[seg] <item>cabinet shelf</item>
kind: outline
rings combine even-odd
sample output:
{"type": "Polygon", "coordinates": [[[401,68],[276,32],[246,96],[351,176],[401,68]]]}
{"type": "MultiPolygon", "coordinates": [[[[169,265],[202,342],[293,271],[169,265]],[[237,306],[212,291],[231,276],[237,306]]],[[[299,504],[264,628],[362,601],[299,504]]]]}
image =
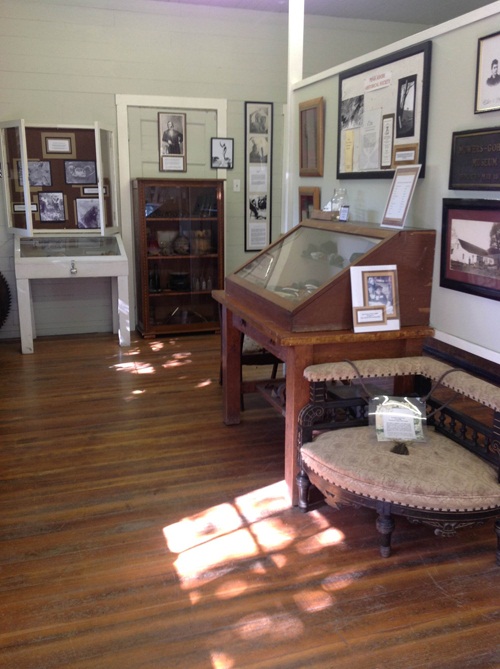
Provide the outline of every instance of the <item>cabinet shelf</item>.
{"type": "Polygon", "coordinates": [[[133,182],[134,222],[136,253],[137,300],[137,328],[144,337],[153,337],[163,334],[208,331],[219,330],[219,314],[218,305],[212,297],[211,290],[223,288],[224,181],[220,180],[168,179],[138,179],[133,182]],[[210,212],[210,216],[202,215],[204,209],[210,212]],[[201,285],[211,287],[205,290],[201,285]]]}
{"type": "Polygon", "coordinates": [[[210,254],[182,255],[178,254],[170,255],[148,255],[147,257],[148,261],[161,261],[165,260],[169,261],[176,260],[174,261],[183,260],[194,260],[216,258],[220,257],[218,253],[212,253],[210,254]]]}

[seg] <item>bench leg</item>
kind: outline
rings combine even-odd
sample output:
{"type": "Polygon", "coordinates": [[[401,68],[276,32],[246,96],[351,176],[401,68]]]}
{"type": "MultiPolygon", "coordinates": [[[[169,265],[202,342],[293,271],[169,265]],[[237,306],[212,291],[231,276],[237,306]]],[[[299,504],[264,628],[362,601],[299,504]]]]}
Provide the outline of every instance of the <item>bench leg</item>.
{"type": "Polygon", "coordinates": [[[309,495],[309,491],[311,484],[309,478],[305,472],[301,469],[296,477],[296,481],[298,489],[298,496],[299,498],[298,503],[299,509],[303,512],[307,512],[309,509],[309,505],[308,501],[309,495]]]}
{"type": "Polygon", "coordinates": [[[380,514],[377,519],[376,526],[377,531],[381,534],[380,541],[380,555],[385,558],[390,556],[391,552],[391,539],[392,533],[395,527],[395,523],[391,515],[380,514]]]}
{"type": "Polygon", "coordinates": [[[500,567],[500,519],[495,520],[495,531],[497,538],[496,560],[496,564],[500,567]]]}

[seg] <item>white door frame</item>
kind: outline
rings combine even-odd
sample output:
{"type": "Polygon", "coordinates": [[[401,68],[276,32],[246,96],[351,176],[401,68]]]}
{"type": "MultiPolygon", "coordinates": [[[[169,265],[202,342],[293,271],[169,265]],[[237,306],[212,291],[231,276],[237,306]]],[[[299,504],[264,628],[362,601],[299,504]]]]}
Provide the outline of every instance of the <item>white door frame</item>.
{"type": "MultiPolygon", "coordinates": [[[[217,137],[227,137],[227,99],[173,97],[169,96],[128,95],[119,94],[114,97],[117,110],[117,141],[119,176],[119,199],[122,237],[129,264],[130,329],[134,331],[136,324],[135,263],[131,182],[129,150],[128,121],[128,107],[149,107],[181,110],[204,110],[216,112],[217,137]]],[[[227,169],[217,169],[217,178],[226,178],[227,169]]]]}

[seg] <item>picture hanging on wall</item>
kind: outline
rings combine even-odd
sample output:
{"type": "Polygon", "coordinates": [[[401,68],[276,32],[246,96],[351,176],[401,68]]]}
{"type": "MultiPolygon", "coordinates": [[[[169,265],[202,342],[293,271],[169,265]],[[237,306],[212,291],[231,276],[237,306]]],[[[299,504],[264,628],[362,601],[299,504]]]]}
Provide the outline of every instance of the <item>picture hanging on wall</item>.
{"type": "Polygon", "coordinates": [[[500,54],[500,32],[498,32],[479,39],[478,44],[476,78],[476,88],[475,113],[479,113],[500,110],[500,68],[499,64],[500,54]]]}
{"type": "Polygon", "coordinates": [[[173,112],[158,112],[158,119],[159,147],[159,167],[160,171],[164,171],[185,172],[187,169],[186,152],[186,114],[173,112]]]}
{"type": "Polygon", "coordinates": [[[447,198],[443,200],[440,279],[441,287],[500,301],[500,208],[498,201],[473,199],[466,200],[447,198]]]}
{"type": "Polygon", "coordinates": [[[324,99],[321,97],[298,104],[299,106],[300,134],[300,165],[299,172],[300,176],[323,176],[324,158],[324,99]]]}
{"type": "Polygon", "coordinates": [[[273,121],[273,104],[269,102],[245,102],[245,209],[245,251],[260,251],[270,243],[271,239],[272,147],[273,121]]]}
{"type": "Polygon", "coordinates": [[[339,73],[339,117],[337,151],[337,178],[390,178],[397,166],[421,164],[420,177],[425,176],[425,159],[426,153],[432,43],[426,42],[339,73]]]}
{"type": "Polygon", "coordinates": [[[233,152],[234,154],[234,140],[230,138],[211,138],[211,167],[218,169],[233,169],[234,163],[233,152]]]}
{"type": "Polygon", "coordinates": [[[452,132],[452,146],[450,166],[449,190],[491,190],[495,191],[500,189],[500,175],[498,167],[500,163],[500,128],[480,128],[469,130],[452,132]]]}

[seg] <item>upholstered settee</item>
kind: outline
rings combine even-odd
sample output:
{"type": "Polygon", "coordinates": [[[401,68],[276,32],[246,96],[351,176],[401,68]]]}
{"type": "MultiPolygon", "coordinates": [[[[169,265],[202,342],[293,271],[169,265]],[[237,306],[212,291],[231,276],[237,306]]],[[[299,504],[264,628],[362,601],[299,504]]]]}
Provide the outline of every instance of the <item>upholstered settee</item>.
{"type": "Polygon", "coordinates": [[[432,526],[436,534],[451,536],[459,529],[493,519],[497,536],[496,561],[500,566],[500,388],[463,370],[457,370],[429,356],[327,363],[307,367],[304,373],[310,384],[310,401],[299,415],[298,473],[299,508],[305,512],[318,503],[318,490],[323,500],[335,507],[347,503],[374,508],[378,514],[376,526],[380,536],[380,553],[387,558],[391,551],[391,536],[395,526],[393,515],[404,515],[411,521],[432,526]],[[375,428],[368,419],[367,383],[387,384],[389,377],[412,387],[425,399],[427,418],[426,440],[401,443],[378,441],[375,428]]]}

